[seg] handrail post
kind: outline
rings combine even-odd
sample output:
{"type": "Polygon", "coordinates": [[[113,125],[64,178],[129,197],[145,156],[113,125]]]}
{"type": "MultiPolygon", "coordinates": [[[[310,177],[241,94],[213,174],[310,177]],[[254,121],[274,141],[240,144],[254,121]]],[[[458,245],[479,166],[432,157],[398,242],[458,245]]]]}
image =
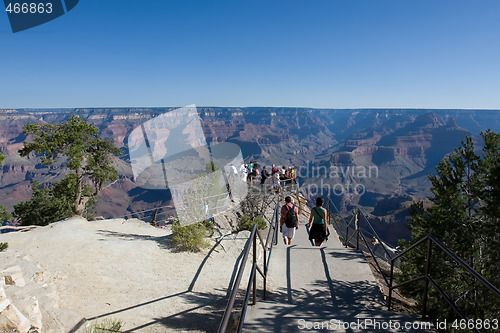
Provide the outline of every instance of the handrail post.
{"type": "Polygon", "coordinates": [[[422,314],[422,319],[425,319],[427,311],[428,291],[429,281],[429,277],[431,265],[432,244],[432,240],[428,237],[428,245],[427,254],[426,269],[424,283],[423,307],[422,314]]]}
{"type": "Polygon", "coordinates": [[[392,298],[392,294],[393,288],[392,290],[393,284],[394,266],[395,259],[391,259],[390,279],[389,285],[388,304],[388,311],[391,311],[392,298]]]}
{"type": "Polygon", "coordinates": [[[150,224],[155,227],[157,226],[157,220],[156,222],[157,217],[158,209],[157,207],[154,212],[154,214],[152,220],[150,224]]]}
{"type": "MultiPolygon", "coordinates": [[[[329,226],[333,225],[331,224],[332,216],[331,210],[328,210],[328,222],[329,226]]],[[[330,209],[330,204],[329,207],[330,209]]]]}
{"type": "Polygon", "coordinates": [[[328,202],[327,208],[328,220],[328,224],[331,225],[331,210],[330,197],[329,194],[327,198],[328,202]]]}
{"type": "Polygon", "coordinates": [[[346,248],[348,247],[349,237],[349,225],[346,225],[346,235],[345,244],[344,244],[346,248]]]}
{"type": "Polygon", "coordinates": [[[359,209],[356,213],[355,217],[355,221],[356,237],[356,249],[359,250],[359,236],[360,232],[359,227],[359,209]]]}
{"type": "MultiPolygon", "coordinates": [[[[256,265],[257,263],[257,234],[258,230],[256,227],[256,231],[253,238],[253,264],[256,265]]],[[[253,283],[252,299],[253,297],[253,305],[257,304],[256,303],[256,274],[254,274],[253,280],[252,285],[253,283]]]]}
{"type": "Polygon", "coordinates": [[[299,214],[303,213],[302,212],[302,203],[300,199],[300,195],[299,188],[297,185],[296,192],[296,196],[299,206],[298,204],[299,208],[299,214]]]}
{"type": "Polygon", "coordinates": [[[267,284],[267,251],[265,247],[263,250],[263,260],[264,272],[263,281],[264,285],[263,290],[263,300],[266,300],[267,284]]]}
{"type": "Polygon", "coordinates": [[[279,195],[278,193],[277,202],[275,208],[276,212],[275,217],[275,238],[274,240],[276,246],[278,243],[279,223],[279,195]]]}

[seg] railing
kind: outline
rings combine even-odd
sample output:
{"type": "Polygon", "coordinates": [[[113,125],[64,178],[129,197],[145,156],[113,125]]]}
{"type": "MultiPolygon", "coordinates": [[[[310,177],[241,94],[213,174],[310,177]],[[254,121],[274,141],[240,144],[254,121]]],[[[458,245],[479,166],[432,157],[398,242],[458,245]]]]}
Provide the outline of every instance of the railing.
{"type": "MultiPolygon", "coordinates": [[[[446,301],[462,319],[468,320],[467,316],[463,313],[456,304],[430,275],[432,244],[435,244],[457,263],[466,270],[477,280],[493,292],[496,296],[500,298],[500,291],[483,277],[469,266],[436,238],[430,234],[417,242],[408,248],[401,252],[396,248],[391,247],[382,241],[364,214],[359,209],[354,215],[352,219],[348,222],[344,219],[332,201],[328,197],[328,216],[329,222],[343,239],[345,247],[352,246],[360,250],[360,238],[362,241],[361,246],[363,251],[370,253],[389,290],[387,301],[388,310],[391,310],[393,291],[405,285],[419,281],[424,280],[423,298],[422,307],[422,319],[427,315],[427,304],[429,287],[429,283],[433,285],[446,301]],[[428,245],[427,254],[427,258],[424,275],[405,282],[394,285],[394,270],[397,260],[426,241],[428,245]],[[390,269],[389,280],[380,264],[379,259],[390,262],[390,269]],[[360,227],[360,219],[363,219],[370,231],[360,227]],[[374,243],[379,246],[378,251],[374,251],[373,246],[374,243]],[[334,216],[338,217],[338,221],[334,218],[334,224],[330,223],[334,216]],[[350,241],[356,236],[356,241],[355,245],[350,241]],[[334,208],[337,214],[333,213],[334,208]],[[338,222],[343,220],[343,224],[338,222]],[[369,238],[367,241],[367,234],[369,238]]],[[[474,327],[473,332],[481,332],[474,327]]]]}
{"type": "Polygon", "coordinates": [[[380,260],[384,260],[388,263],[392,258],[397,249],[389,246],[382,240],[366,217],[360,210],[356,210],[351,220],[348,222],[343,218],[335,205],[329,197],[327,200],[327,207],[329,224],[333,226],[339,235],[344,241],[343,243],[345,247],[352,246],[359,250],[360,249],[371,254],[377,269],[382,276],[387,286],[389,287],[389,280],[381,266],[380,260]],[[363,221],[363,225],[367,226],[369,230],[365,228],[361,227],[361,220],[363,221]],[[350,241],[356,236],[355,245],[350,241]],[[341,221],[344,223],[339,223],[341,221]]]}
{"type": "MultiPolygon", "coordinates": [[[[391,268],[389,288],[388,306],[388,310],[391,310],[392,298],[392,292],[393,290],[408,284],[419,281],[424,280],[424,284],[422,308],[422,319],[427,315],[427,305],[429,286],[430,282],[460,317],[468,321],[468,319],[464,313],[460,310],[456,304],[446,293],[436,281],[432,278],[430,273],[432,252],[432,245],[435,244],[460,266],[470,273],[474,278],[494,293],[500,299],[500,291],[461,259],[437,239],[433,235],[429,234],[391,259],[391,268]],[[398,284],[393,287],[394,275],[394,262],[398,259],[421,244],[425,243],[427,240],[427,255],[424,275],[398,284]]],[[[475,332],[481,332],[475,328],[471,328],[475,332]]]]}
{"type": "MultiPolygon", "coordinates": [[[[495,294],[495,296],[500,298],[500,291],[483,277],[469,266],[454,253],[438,240],[430,234],[408,248],[402,252],[399,252],[398,248],[394,248],[385,243],[379,236],[364,214],[358,209],[353,216],[353,218],[348,222],[343,218],[334,203],[328,197],[327,202],[328,220],[329,224],[333,226],[341,238],[343,238],[345,247],[351,245],[357,249],[361,249],[370,253],[389,290],[389,294],[387,300],[388,310],[391,310],[393,291],[405,285],[422,280],[424,280],[423,301],[422,318],[426,317],[429,283],[432,284],[448,303],[457,313],[460,317],[468,321],[466,316],[451,299],[436,281],[430,275],[432,244],[434,243],[457,263],[471,274],[474,278],[480,282],[495,294]],[[398,259],[421,244],[428,241],[426,271],[424,275],[394,286],[394,268],[398,259]],[[380,264],[379,259],[390,262],[390,269],[389,280],[380,264]],[[369,231],[359,225],[362,218],[365,225],[368,226],[369,231]],[[350,241],[356,236],[356,246],[350,241]],[[378,246],[378,250],[373,249],[378,246]],[[336,213],[332,212],[335,208],[336,213]]],[[[270,242],[272,251],[272,243],[276,244],[277,238],[279,199],[276,204],[272,221],[275,221],[274,226],[270,228],[264,249],[266,249],[270,239],[271,231],[273,236],[274,242],[270,242]]],[[[253,289],[255,294],[255,269],[253,266],[238,330],[239,333],[242,327],[247,304],[249,299],[250,281],[253,281],[254,285],[253,289]]],[[[296,194],[299,205],[301,202],[298,184],[296,181],[296,194]]],[[[269,263],[270,257],[270,252],[266,262],[269,263]]],[[[264,275],[266,275],[268,266],[264,270],[264,275]]],[[[473,332],[481,332],[474,328],[473,332]]],[[[292,183],[291,191],[295,190],[292,183]]]]}
{"type": "Polygon", "coordinates": [[[222,333],[226,331],[230,317],[232,312],[243,274],[248,258],[251,249],[253,249],[253,261],[250,275],[241,311],[237,332],[241,332],[250,298],[250,293],[252,293],[253,305],[257,301],[256,296],[257,288],[256,271],[260,274],[263,279],[263,299],[266,300],[267,282],[267,274],[273,246],[277,244],[277,240],[279,227],[279,197],[277,196],[272,218],[270,220],[264,215],[270,224],[268,233],[265,244],[258,231],[256,224],[254,224],[249,238],[243,251],[243,257],[239,267],[238,274],[232,287],[231,292],[218,332],[222,333]],[[261,269],[257,264],[257,237],[263,249],[263,268],[261,269]]]}

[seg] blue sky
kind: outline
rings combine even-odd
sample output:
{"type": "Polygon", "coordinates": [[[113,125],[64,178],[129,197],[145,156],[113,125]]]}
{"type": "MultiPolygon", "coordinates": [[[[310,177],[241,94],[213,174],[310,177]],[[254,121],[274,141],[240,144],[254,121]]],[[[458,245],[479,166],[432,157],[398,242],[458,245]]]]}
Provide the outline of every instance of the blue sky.
{"type": "Polygon", "coordinates": [[[2,6],[0,16],[0,108],[58,107],[179,106],[194,104],[201,106],[296,106],[326,108],[412,107],[417,108],[481,108],[500,109],[500,0],[467,1],[457,0],[284,0],[247,1],[187,0],[81,0],[74,9],[60,18],[30,30],[13,34],[2,6]]]}

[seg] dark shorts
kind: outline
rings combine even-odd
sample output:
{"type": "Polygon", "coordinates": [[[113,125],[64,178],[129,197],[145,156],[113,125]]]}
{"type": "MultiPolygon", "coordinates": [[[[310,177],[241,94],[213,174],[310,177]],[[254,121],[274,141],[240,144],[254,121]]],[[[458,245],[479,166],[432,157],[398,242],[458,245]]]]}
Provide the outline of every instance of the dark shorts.
{"type": "Polygon", "coordinates": [[[311,229],[310,227],[309,236],[309,240],[315,240],[323,242],[326,238],[327,237],[325,232],[324,225],[322,224],[315,224],[313,223],[311,229]]]}

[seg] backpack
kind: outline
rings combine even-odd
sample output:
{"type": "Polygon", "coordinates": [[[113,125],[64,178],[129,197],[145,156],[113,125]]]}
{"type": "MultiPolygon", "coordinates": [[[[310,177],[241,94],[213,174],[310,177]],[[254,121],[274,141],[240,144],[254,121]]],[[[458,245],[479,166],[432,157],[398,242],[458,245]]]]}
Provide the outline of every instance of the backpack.
{"type": "Polygon", "coordinates": [[[295,207],[293,204],[293,208],[287,210],[287,212],[285,222],[287,228],[291,228],[296,227],[296,222],[295,207]]]}
{"type": "Polygon", "coordinates": [[[259,175],[259,170],[257,169],[255,169],[255,175],[259,175]]]}

